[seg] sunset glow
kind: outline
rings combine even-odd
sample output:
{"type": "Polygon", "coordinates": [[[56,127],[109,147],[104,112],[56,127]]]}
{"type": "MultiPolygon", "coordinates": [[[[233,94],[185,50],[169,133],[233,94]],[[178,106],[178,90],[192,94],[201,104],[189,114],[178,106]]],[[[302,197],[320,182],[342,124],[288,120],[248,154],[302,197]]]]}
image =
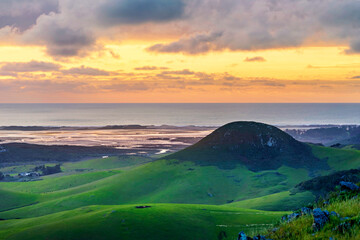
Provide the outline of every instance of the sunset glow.
{"type": "Polygon", "coordinates": [[[300,1],[288,12],[288,1],[283,0],[275,1],[271,4],[266,1],[244,1],[238,4],[233,1],[195,1],[179,0],[166,2],[156,1],[148,6],[149,12],[143,14],[144,3],[123,1],[104,1],[100,4],[93,2],[93,14],[86,15],[83,20],[75,21],[76,15],[86,11],[81,0],[75,3],[65,0],[49,0],[47,5],[42,1],[34,1],[33,15],[26,16],[32,24],[24,24],[25,16],[20,14],[27,6],[26,1],[18,1],[13,11],[0,13],[6,21],[0,25],[1,44],[0,49],[0,102],[360,102],[360,63],[354,33],[360,30],[350,15],[347,23],[343,16],[349,7],[360,7],[358,1],[330,1],[318,16],[309,15],[326,3],[322,1],[314,1],[314,9],[305,8],[306,1],[300,1]],[[132,11],[142,13],[140,17],[115,15],[109,7],[115,5],[114,11],[132,11]],[[338,13],[343,21],[336,22],[336,14],[329,17],[335,7],[344,9],[338,13]],[[262,12],[269,23],[265,26],[259,25],[263,20],[260,16],[262,12]],[[228,11],[228,17],[222,20],[218,14],[222,11],[228,11]],[[287,26],[278,24],[290,16],[287,26]],[[250,7],[253,14],[240,14],[250,7]],[[108,14],[100,21],[95,14],[108,14]],[[295,10],[306,16],[291,15],[295,10]],[[294,25],[303,27],[297,29],[288,27],[294,25]]]}

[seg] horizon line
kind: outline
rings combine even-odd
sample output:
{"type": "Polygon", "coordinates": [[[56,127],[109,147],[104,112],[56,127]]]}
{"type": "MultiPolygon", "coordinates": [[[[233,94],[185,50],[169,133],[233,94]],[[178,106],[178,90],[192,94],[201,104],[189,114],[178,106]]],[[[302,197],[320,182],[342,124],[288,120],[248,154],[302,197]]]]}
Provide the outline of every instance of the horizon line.
{"type": "Polygon", "coordinates": [[[360,102],[0,102],[0,104],[360,104],[360,102]]]}

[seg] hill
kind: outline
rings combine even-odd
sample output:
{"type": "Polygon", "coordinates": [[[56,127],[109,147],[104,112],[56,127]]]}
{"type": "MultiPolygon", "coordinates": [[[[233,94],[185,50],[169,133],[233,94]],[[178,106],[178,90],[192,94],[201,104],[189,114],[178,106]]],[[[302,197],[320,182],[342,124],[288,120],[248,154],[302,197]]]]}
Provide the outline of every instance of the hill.
{"type": "MultiPolygon", "coordinates": [[[[0,194],[8,195],[6,203],[1,209],[0,218],[5,220],[0,222],[0,235],[7,239],[56,239],[56,236],[64,236],[68,239],[142,239],[193,239],[234,239],[239,231],[244,230],[250,235],[268,227],[283,215],[278,211],[293,210],[312,202],[316,196],[312,191],[292,192],[293,187],[300,183],[310,179],[316,168],[316,174],[320,176],[331,174],[336,170],[346,170],[360,167],[360,151],[330,148],[300,143],[276,128],[264,124],[241,122],[234,125],[225,126],[196,145],[185,150],[186,155],[193,149],[196,154],[199,146],[204,149],[202,158],[179,159],[175,154],[156,160],[135,157],[114,157],[76,162],[67,162],[62,165],[64,172],[50,176],[42,177],[42,181],[22,182],[0,182],[0,194]],[[278,164],[264,169],[242,161],[242,156],[255,156],[254,161],[274,161],[278,164]],[[212,158],[213,151],[205,154],[209,147],[219,150],[219,158],[212,158]],[[305,156],[321,163],[313,169],[305,156]],[[301,158],[292,156],[299,148],[304,152],[301,158]],[[227,166],[226,151],[233,153],[227,166]],[[245,210],[243,208],[267,210],[276,212],[245,210]],[[136,206],[151,206],[151,208],[137,209],[136,206]],[[248,150],[249,154],[242,152],[237,149],[248,150]]],[[[29,166],[21,166],[21,168],[33,168],[30,162],[29,166]]],[[[7,167],[4,172],[15,169],[7,167]]]]}
{"type": "MultiPolygon", "coordinates": [[[[65,173],[47,177],[42,181],[30,182],[0,183],[0,189],[9,190],[16,190],[22,193],[39,193],[37,204],[8,211],[0,213],[0,218],[6,219],[35,217],[91,205],[103,205],[162,203],[213,204],[218,205],[233,203],[235,207],[245,207],[247,203],[242,201],[256,198],[256,204],[249,204],[249,208],[269,210],[291,210],[296,208],[298,203],[305,203],[314,200],[314,195],[298,193],[290,195],[289,191],[297,184],[311,178],[311,170],[304,168],[294,168],[284,165],[275,170],[268,170],[256,172],[250,171],[247,167],[237,163],[234,168],[220,168],[216,166],[204,166],[192,161],[161,159],[146,164],[142,161],[138,161],[138,165],[130,165],[137,162],[136,156],[124,163],[124,159],[114,158],[92,160],[64,164],[65,173]],[[283,204],[284,201],[290,201],[295,204],[283,204]],[[76,172],[79,170],[84,170],[90,173],[76,172]],[[56,183],[52,188],[46,185],[56,183]]],[[[319,170],[317,174],[326,175],[335,170],[345,170],[360,167],[360,151],[329,148],[317,146],[305,145],[309,147],[316,158],[325,160],[330,170],[319,170]]]]}
{"type": "Polygon", "coordinates": [[[39,197],[38,195],[32,194],[16,192],[10,190],[6,190],[0,189],[0,194],[1,198],[0,203],[0,212],[4,212],[12,209],[31,205],[36,204],[39,197]]]}
{"type": "Polygon", "coordinates": [[[59,239],[76,240],[84,239],[89,240],[102,240],[115,239],[130,240],[137,239],[160,240],[181,240],[185,239],[192,240],[230,240],[235,239],[240,228],[249,234],[254,234],[262,231],[269,227],[273,226],[285,212],[268,212],[233,208],[221,206],[197,205],[165,204],[151,204],[146,208],[140,208],[136,205],[108,206],[90,206],[77,209],[36,218],[4,221],[0,222],[0,239],[15,240],[51,239],[55,240],[59,239]]]}
{"type": "Polygon", "coordinates": [[[332,174],[324,176],[320,176],[306,181],[304,181],[296,185],[293,191],[302,192],[310,191],[311,192],[315,195],[319,197],[326,197],[326,193],[327,194],[332,191],[335,190],[335,186],[340,185],[338,184],[342,181],[356,182],[360,182],[360,170],[356,169],[350,169],[352,170],[348,170],[336,172],[332,174]]]}
{"type": "Polygon", "coordinates": [[[274,170],[284,165],[293,168],[305,168],[312,171],[328,168],[327,162],[315,157],[310,146],[296,140],[286,133],[275,127],[261,123],[251,122],[233,122],[218,129],[194,145],[183,150],[165,157],[165,159],[175,159],[183,161],[192,161],[200,165],[214,165],[223,168],[235,168],[236,164],[240,164],[245,166],[252,171],[274,170]]]}

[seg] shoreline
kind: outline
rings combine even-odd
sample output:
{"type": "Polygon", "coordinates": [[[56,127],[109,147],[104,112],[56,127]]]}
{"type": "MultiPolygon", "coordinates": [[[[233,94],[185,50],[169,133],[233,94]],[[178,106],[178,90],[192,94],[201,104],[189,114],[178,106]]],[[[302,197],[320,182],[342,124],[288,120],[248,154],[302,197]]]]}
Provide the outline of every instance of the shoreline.
{"type": "MultiPolygon", "coordinates": [[[[31,126],[23,125],[25,126],[18,125],[14,125],[0,126],[0,131],[46,131],[53,130],[70,131],[93,130],[128,130],[151,129],[186,129],[190,130],[205,129],[215,129],[221,127],[221,125],[208,126],[198,125],[186,125],[182,126],[170,125],[148,125],[133,124],[129,125],[115,125],[93,126],[45,126],[37,125],[31,126]]],[[[309,124],[299,125],[283,124],[279,125],[276,124],[272,125],[282,129],[302,129],[321,128],[340,127],[349,126],[353,127],[356,126],[360,126],[360,124],[309,124]]]]}

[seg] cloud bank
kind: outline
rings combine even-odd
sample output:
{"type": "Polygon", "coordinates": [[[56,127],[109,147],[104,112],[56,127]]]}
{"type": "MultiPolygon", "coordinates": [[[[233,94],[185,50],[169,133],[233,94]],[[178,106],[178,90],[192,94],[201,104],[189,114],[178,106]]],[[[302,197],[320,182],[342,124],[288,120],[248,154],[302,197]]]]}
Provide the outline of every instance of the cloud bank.
{"type": "Polygon", "coordinates": [[[166,0],[79,0],[75,1],[65,0],[3,0],[0,4],[0,42],[14,41],[13,35],[19,43],[24,44],[45,46],[49,55],[56,57],[65,57],[83,56],[93,51],[98,51],[102,49],[101,40],[113,40],[127,38],[135,38],[145,33],[156,38],[159,32],[165,35],[171,33],[176,40],[169,42],[153,44],[147,50],[152,52],[165,53],[204,54],[213,51],[252,51],[279,48],[289,48],[301,46],[330,45],[348,46],[347,54],[360,54],[360,2],[356,0],[271,0],[166,0]]]}

